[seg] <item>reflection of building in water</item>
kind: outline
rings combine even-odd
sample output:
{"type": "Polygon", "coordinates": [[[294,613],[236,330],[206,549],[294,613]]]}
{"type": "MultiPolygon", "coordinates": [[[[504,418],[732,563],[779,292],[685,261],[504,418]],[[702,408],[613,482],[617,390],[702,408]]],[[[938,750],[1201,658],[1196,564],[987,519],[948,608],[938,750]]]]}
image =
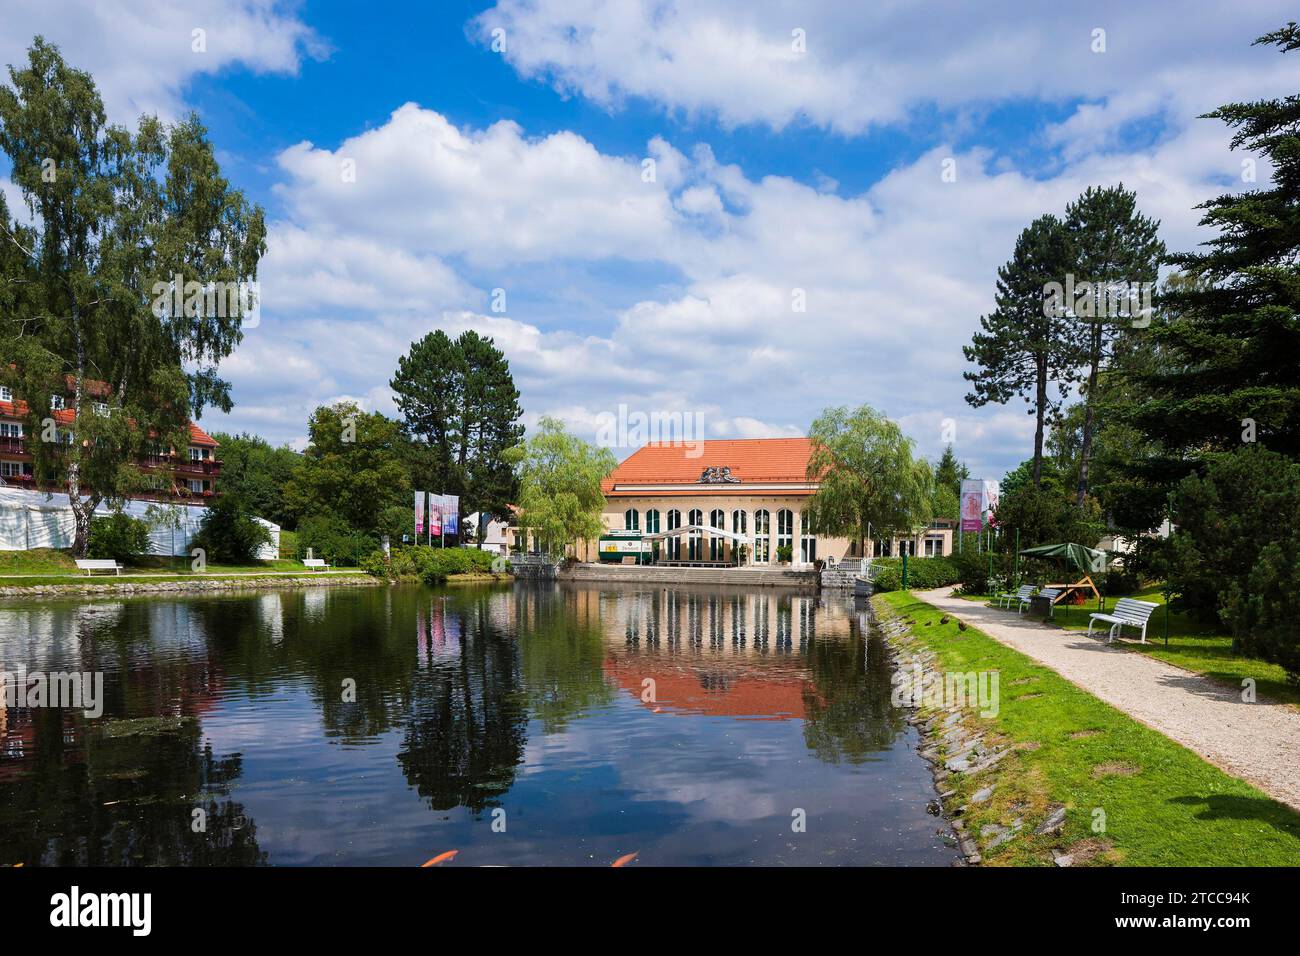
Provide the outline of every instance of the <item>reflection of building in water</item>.
{"type": "Polygon", "coordinates": [[[808,706],[819,697],[801,654],[817,635],[819,618],[831,618],[835,625],[827,633],[850,634],[849,619],[843,607],[824,604],[816,596],[776,591],[749,593],[675,588],[573,592],[581,609],[600,616],[606,640],[606,655],[603,667],[608,678],[651,708],[665,711],[776,720],[804,717],[808,706]],[[647,699],[647,678],[653,681],[653,699],[647,699]]]}
{"type": "Polygon", "coordinates": [[[272,643],[278,645],[283,641],[284,634],[283,611],[283,605],[280,592],[276,591],[269,591],[259,596],[257,600],[258,616],[260,624],[272,643]]]}

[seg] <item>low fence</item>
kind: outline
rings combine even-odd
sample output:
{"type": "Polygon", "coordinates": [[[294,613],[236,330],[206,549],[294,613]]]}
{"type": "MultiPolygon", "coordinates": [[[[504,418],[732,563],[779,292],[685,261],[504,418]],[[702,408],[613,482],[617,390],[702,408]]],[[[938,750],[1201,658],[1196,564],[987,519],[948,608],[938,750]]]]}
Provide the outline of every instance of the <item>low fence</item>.
{"type": "Polygon", "coordinates": [[[526,580],[554,580],[563,559],[552,555],[528,553],[510,555],[509,559],[511,572],[516,578],[526,580]]]}

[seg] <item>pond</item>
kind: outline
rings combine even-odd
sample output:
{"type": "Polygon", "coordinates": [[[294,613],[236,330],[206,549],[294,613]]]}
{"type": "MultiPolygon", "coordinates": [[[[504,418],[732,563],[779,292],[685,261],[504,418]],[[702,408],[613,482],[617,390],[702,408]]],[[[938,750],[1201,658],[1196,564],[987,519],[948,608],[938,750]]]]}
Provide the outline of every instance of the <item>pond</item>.
{"type": "Polygon", "coordinates": [[[958,855],[926,804],[936,796],[929,770],[916,751],[918,735],[890,700],[890,669],[882,639],[853,598],[766,590],[519,584],[470,588],[325,588],[215,596],[9,603],[0,607],[0,671],[103,673],[102,716],[78,709],[0,704],[0,865],[415,865],[455,849],[454,865],[601,865],[635,852],[635,865],[950,865],[958,855]]]}

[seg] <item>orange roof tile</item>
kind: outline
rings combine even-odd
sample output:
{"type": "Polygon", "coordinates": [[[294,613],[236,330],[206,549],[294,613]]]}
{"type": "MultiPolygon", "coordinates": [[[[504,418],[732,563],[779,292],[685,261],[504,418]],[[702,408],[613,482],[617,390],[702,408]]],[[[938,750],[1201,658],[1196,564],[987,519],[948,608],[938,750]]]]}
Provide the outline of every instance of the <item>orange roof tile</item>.
{"type": "MultiPolygon", "coordinates": [[[[602,487],[607,495],[623,496],[650,493],[657,495],[718,494],[747,494],[753,492],[746,485],[770,483],[794,484],[807,482],[807,465],[812,452],[811,440],[806,438],[709,440],[688,445],[649,443],[631,454],[604,481],[602,487]],[[728,468],[738,483],[712,483],[701,486],[700,479],[705,468],[728,468]],[[676,485],[688,487],[647,492],[620,487],[630,485],[676,485]]],[[[812,488],[786,490],[790,494],[812,494],[812,488]]]]}

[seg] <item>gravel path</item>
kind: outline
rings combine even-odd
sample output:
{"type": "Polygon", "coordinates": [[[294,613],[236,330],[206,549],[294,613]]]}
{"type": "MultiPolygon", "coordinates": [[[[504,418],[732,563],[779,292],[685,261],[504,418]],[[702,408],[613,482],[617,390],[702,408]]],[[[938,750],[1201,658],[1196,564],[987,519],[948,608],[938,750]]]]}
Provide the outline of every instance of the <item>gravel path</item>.
{"type": "Polygon", "coordinates": [[[1045,665],[1084,690],[1178,742],[1230,774],[1245,779],[1278,800],[1300,811],[1300,710],[1261,697],[1252,705],[1241,701],[1240,692],[1148,656],[1106,645],[1104,631],[1091,637],[1029,620],[1026,616],[953,597],[951,588],[916,592],[916,597],[961,619],[994,638],[1045,665]]]}

